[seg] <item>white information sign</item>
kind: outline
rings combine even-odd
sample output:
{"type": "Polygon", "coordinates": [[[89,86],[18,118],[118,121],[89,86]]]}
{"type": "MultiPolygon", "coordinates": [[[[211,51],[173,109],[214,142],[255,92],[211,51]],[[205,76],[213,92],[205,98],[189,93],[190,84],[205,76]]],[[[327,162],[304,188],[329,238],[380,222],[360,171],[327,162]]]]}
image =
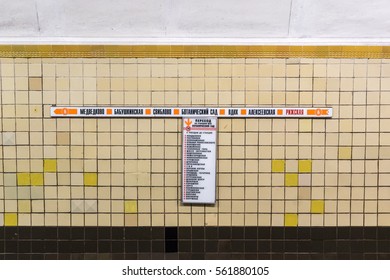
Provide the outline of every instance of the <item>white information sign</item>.
{"type": "Polygon", "coordinates": [[[182,155],[182,199],[183,203],[215,204],[216,195],[216,155],[217,117],[192,117],[190,118],[183,118],[183,132],[182,155]]]}

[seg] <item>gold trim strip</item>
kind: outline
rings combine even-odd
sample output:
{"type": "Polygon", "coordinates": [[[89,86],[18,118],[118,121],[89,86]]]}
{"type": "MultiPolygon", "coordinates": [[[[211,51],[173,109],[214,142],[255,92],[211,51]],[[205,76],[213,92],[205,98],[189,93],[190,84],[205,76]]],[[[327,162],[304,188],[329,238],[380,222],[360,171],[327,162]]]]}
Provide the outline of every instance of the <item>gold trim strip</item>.
{"type": "Polygon", "coordinates": [[[390,46],[267,46],[220,46],[215,45],[211,46],[199,45],[0,45],[0,57],[7,58],[369,58],[373,59],[390,58],[390,46]]]}

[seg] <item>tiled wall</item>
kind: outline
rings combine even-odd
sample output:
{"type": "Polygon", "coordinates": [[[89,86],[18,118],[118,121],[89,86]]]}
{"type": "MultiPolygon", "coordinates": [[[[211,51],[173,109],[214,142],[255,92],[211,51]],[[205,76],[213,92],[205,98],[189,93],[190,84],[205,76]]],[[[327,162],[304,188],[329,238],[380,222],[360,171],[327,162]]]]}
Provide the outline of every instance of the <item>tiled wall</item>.
{"type": "Polygon", "coordinates": [[[0,178],[0,226],[47,227],[205,227],[363,227],[390,226],[390,59],[316,59],[294,58],[287,59],[165,58],[31,58],[1,58],[0,63],[1,115],[0,178]],[[217,204],[207,205],[181,205],[181,119],[55,119],[50,117],[49,108],[54,105],[172,106],[271,106],[334,107],[333,119],[218,119],[217,204]]]}
{"type": "Polygon", "coordinates": [[[0,259],[94,259],[98,258],[139,259],[195,259],[226,258],[238,259],[357,258],[390,259],[390,161],[390,59],[332,58],[191,58],[0,58],[1,128],[0,166],[0,259]],[[50,119],[49,108],[53,105],[170,106],[227,106],[334,107],[333,119],[218,119],[217,201],[215,205],[182,205],[181,198],[181,119],[50,119]]]}

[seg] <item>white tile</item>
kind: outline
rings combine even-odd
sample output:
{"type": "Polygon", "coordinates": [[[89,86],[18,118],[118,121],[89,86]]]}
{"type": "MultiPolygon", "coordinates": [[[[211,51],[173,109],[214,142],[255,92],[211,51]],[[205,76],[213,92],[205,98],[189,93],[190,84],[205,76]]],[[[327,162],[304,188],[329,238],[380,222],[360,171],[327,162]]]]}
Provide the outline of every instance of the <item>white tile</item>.
{"type": "Polygon", "coordinates": [[[5,173],[4,176],[4,186],[10,187],[12,186],[16,186],[16,174],[14,173],[5,173]]]}
{"type": "Polygon", "coordinates": [[[82,200],[72,200],[71,203],[71,212],[75,212],[77,213],[84,212],[84,201],[82,200]]]}
{"type": "Polygon", "coordinates": [[[21,187],[19,187],[18,190],[18,199],[31,199],[31,187],[25,186],[21,187]]]}
{"type": "Polygon", "coordinates": [[[15,145],[15,132],[3,132],[3,145],[15,145]]]}
{"type": "Polygon", "coordinates": [[[17,199],[17,187],[5,187],[4,194],[5,199],[17,199]]]}
{"type": "Polygon", "coordinates": [[[31,187],[31,199],[43,199],[44,197],[43,191],[43,187],[39,187],[33,186],[35,187],[31,187]]]}
{"type": "Polygon", "coordinates": [[[299,186],[311,186],[311,174],[299,174],[299,186]]]}
{"type": "Polygon", "coordinates": [[[97,212],[97,200],[86,200],[85,203],[85,212],[97,212]]]}

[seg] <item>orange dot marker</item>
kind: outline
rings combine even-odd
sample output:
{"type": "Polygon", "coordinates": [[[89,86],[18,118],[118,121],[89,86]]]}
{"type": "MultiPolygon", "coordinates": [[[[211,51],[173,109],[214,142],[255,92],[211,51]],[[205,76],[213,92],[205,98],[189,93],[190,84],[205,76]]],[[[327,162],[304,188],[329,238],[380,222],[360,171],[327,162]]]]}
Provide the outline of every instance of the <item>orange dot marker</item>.
{"type": "Polygon", "coordinates": [[[315,116],[329,115],[329,110],[327,109],[308,109],[307,111],[307,115],[317,115],[315,116]]]}
{"type": "Polygon", "coordinates": [[[107,115],[112,115],[112,109],[107,109],[106,112],[107,110],[107,115]]]}
{"type": "Polygon", "coordinates": [[[282,109],[278,109],[277,111],[277,115],[282,115],[283,114],[283,110],[282,109]]]}
{"type": "Polygon", "coordinates": [[[225,109],[220,109],[219,115],[220,114],[221,115],[225,115],[225,109]]]}
{"type": "Polygon", "coordinates": [[[151,115],[151,109],[146,109],[145,111],[146,115],[151,115]]]}
{"type": "Polygon", "coordinates": [[[246,115],[247,114],[247,110],[245,109],[241,109],[241,115],[246,115]]]}
{"type": "Polygon", "coordinates": [[[174,115],[179,115],[180,112],[179,109],[174,109],[174,115]]]}
{"type": "Polygon", "coordinates": [[[60,108],[56,109],[54,111],[55,114],[59,115],[63,114],[61,115],[68,115],[77,114],[77,109],[61,108],[63,109],[60,108]]]}

